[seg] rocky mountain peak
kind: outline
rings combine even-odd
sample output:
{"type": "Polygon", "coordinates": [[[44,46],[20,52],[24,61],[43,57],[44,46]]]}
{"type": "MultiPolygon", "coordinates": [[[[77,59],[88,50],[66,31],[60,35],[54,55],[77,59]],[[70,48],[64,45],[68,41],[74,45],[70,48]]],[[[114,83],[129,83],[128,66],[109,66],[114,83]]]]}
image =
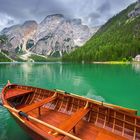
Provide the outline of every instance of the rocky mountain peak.
{"type": "Polygon", "coordinates": [[[44,55],[49,56],[47,55],[61,56],[65,53],[68,53],[72,51],[78,46],[80,47],[82,45],[97,31],[97,28],[94,30],[90,28],[86,25],[83,25],[81,19],[69,19],[60,14],[55,14],[53,15],[49,15],[39,24],[38,25],[36,21],[30,20],[31,21],[26,21],[21,25],[16,25],[9,28],[3,30],[2,33],[8,36],[9,40],[13,47],[12,47],[15,52],[21,51],[26,52],[27,50],[41,55],[44,55]]]}
{"type": "Polygon", "coordinates": [[[28,21],[24,22],[21,26],[21,27],[24,32],[28,32],[28,33],[33,30],[36,30],[38,26],[37,22],[35,21],[28,21]],[[30,30],[30,31],[29,32],[29,30],[30,30]]]}
{"type": "Polygon", "coordinates": [[[50,21],[58,22],[62,22],[60,21],[64,20],[64,16],[61,14],[52,14],[54,15],[49,15],[44,18],[44,20],[39,24],[44,24],[50,21]]]}
{"type": "Polygon", "coordinates": [[[37,25],[37,22],[33,20],[28,20],[30,21],[25,21],[22,26],[29,27],[27,26],[37,25]]]}
{"type": "Polygon", "coordinates": [[[64,15],[60,14],[54,14],[52,15],[47,15],[45,19],[52,18],[64,18],[64,15]]]}

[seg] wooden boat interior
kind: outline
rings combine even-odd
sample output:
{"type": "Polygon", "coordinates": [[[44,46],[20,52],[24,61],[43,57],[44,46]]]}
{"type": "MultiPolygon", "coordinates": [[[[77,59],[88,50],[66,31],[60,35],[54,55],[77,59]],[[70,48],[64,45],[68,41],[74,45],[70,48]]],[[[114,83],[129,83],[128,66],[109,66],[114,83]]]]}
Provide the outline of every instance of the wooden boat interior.
{"type": "MultiPolygon", "coordinates": [[[[27,86],[13,85],[9,85],[5,90],[5,97],[7,100],[9,105],[30,115],[36,118],[52,125],[67,132],[69,132],[78,137],[82,139],[102,139],[106,138],[108,140],[122,140],[127,139],[136,140],[140,140],[140,117],[139,117],[128,111],[124,111],[111,107],[104,106],[104,104],[98,104],[93,101],[89,100],[76,96],[66,93],[38,88],[27,86]]],[[[31,123],[46,132],[50,135],[52,135],[58,139],[64,138],[65,139],[69,139],[69,138],[54,131],[49,128],[38,123],[33,122],[31,123]]]]}

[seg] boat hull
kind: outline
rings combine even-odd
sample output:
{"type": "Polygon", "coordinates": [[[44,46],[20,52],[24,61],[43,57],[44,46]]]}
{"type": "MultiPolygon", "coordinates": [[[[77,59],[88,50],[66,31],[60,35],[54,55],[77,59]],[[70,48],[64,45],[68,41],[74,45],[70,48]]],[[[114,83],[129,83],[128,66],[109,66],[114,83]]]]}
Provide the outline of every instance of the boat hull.
{"type": "MultiPolygon", "coordinates": [[[[12,117],[21,128],[26,132],[28,136],[32,138],[34,140],[46,140],[46,138],[45,138],[38,133],[37,134],[34,130],[33,132],[33,129],[30,128],[19,120],[19,119],[12,114],[10,113],[12,117]]],[[[48,140],[50,140],[49,136],[48,135],[48,140]]]]}
{"type": "Polygon", "coordinates": [[[63,92],[63,91],[43,89],[35,87],[10,84],[5,87],[2,91],[2,97],[3,105],[8,109],[12,116],[15,120],[26,132],[32,139],[37,140],[47,140],[45,139],[54,140],[59,140],[64,138],[66,140],[70,139],[72,137],[78,137],[79,139],[76,138],[76,140],[82,139],[87,140],[93,137],[97,140],[105,139],[110,140],[121,140],[130,139],[140,140],[140,117],[136,116],[136,111],[129,109],[113,105],[108,104],[83,97],[69,93],[63,92]],[[58,135],[54,135],[57,131],[58,135]],[[19,113],[22,112],[22,115],[19,113]]]}

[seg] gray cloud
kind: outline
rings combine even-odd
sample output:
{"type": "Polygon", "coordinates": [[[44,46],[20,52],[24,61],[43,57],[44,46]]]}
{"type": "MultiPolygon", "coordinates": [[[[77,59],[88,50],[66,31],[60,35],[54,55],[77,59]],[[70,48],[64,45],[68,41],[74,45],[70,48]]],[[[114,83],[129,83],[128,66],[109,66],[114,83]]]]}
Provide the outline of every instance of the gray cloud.
{"type": "Polygon", "coordinates": [[[104,21],[101,20],[105,20],[105,17],[108,16],[108,12],[111,10],[111,6],[109,2],[110,1],[106,1],[104,2],[100,5],[99,4],[99,8],[98,6],[97,9],[91,13],[89,13],[87,17],[86,16],[85,21],[88,21],[88,24],[93,25],[97,25],[97,26],[103,23],[104,21]]]}
{"type": "Polygon", "coordinates": [[[63,3],[56,0],[0,0],[0,12],[5,13],[16,18],[20,19],[22,21],[26,19],[34,19],[39,20],[43,17],[49,15],[47,14],[61,13],[65,13],[66,9],[63,5],[63,3]]]}
{"type": "Polygon", "coordinates": [[[10,19],[8,21],[7,19],[7,24],[10,25],[14,24],[14,20],[10,19]]]}
{"type": "Polygon", "coordinates": [[[111,3],[110,5],[109,1],[105,1],[102,5],[98,7],[97,11],[101,12],[99,13],[107,12],[111,10],[111,3]]]}
{"type": "Polygon", "coordinates": [[[90,24],[88,25],[95,26],[100,25],[107,21],[110,17],[117,13],[128,6],[130,4],[136,1],[137,0],[0,0],[0,28],[2,28],[5,26],[9,25],[9,26],[16,23],[21,23],[25,21],[30,19],[32,20],[36,20],[39,22],[48,15],[52,14],[56,14],[56,13],[65,15],[66,17],[75,18],[81,18],[85,24],[90,24]],[[5,21],[1,18],[4,18],[4,15],[6,15],[5,21]]]}
{"type": "Polygon", "coordinates": [[[90,13],[88,16],[91,18],[93,18],[93,21],[95,19],[99,19],[100,18],[100,14],[98,13],[90,13]]]}
{"type": "Polygon", "coordinates": [[[96,4],[96,7],[94,9],[90,8],[90,10],[86,13],[88,13],[86,17],[83,17],[83,20],[86,24],[87,23],[92,26],[99,26],[103,24],[110,18],[114,15],[116,14],[127,7],[129,5],[132,3],[138,1],[136,0],[122,0],[124,1],[120,0],[99,0],[100,2],[96,4]]]}

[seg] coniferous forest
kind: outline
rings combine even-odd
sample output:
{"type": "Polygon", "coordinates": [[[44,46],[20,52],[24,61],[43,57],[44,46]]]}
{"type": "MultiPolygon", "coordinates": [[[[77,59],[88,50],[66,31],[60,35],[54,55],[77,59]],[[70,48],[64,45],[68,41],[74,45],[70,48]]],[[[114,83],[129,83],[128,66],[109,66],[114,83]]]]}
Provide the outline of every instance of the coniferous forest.
{"type": "Polygon", "coordinates": [[[140,16],[132,17],[128,17],[128,14],[135,8],[136,4],[136,3],[129,6],[129,7],[113,17],[107,23],[101,27],[98,31],[85,45],[80,48],[77,49],[73,52],[69,54],[64,56],[63,59],[65,61],[75,61],[79,62],[83,61],[87,62],[100,61],[130,61],[138,54],[140,54],[140,16]]]}

